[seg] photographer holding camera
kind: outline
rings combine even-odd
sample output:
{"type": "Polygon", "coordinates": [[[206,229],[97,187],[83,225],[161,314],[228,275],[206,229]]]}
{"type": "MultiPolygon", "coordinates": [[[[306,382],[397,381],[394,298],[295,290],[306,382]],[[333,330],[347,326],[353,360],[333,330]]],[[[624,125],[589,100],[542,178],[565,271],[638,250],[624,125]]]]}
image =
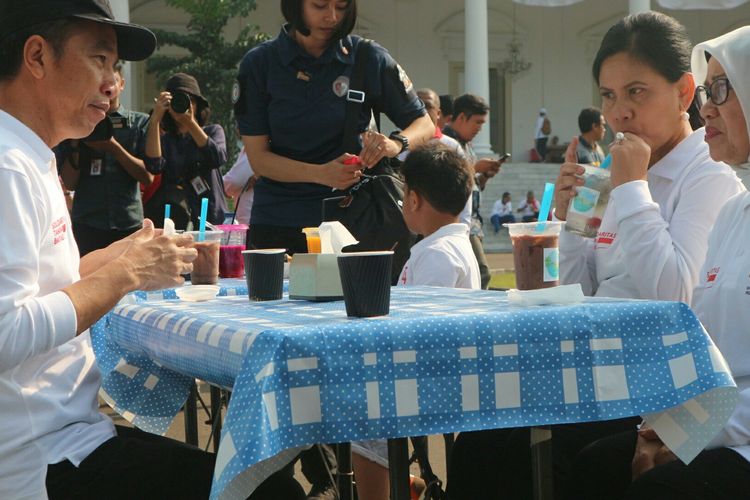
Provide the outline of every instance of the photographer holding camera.
{"type": "Polygon", "coordinates": [[[218,124],[205,125],[210,115],[209,103],[202,94],[197,81],[193,76],[183,73],[178,73],[168,78],[164,90],[154,99],[155,103],[147,133],[145,156],[146,167],[152,173],[162,175],[161,186],[145,206],[146,216],[155,222],[158,228],[163,220],[163,208],[165,203],[171,204],[171,216],[177,229],[186,229],[189,221],[197,228],[199,221],[201,198],[208,198],[208,223],[222,224],[227,209],[222,179],[218,168],[228,160],[224,129],[218,124]]]}
{"type": "Polygon", "coordinates": [[[146,114],[124,109],[120,103],[120,95],[126,84],[122,74],[122,62],[117,62],[115,66],[115,84],[106,117],[100,122],[89,136],[83,139],[65,141],[55,148],[58,165],[62,166],[60,173],[66,188],[75,192],[72,210],[72,229],[82,257],[95,249],[104,248],[141,228],[144,218],[138,182],[148,185],[153,181],[153,175],[148,172],[142,159],[148,118],[146,114]]]}

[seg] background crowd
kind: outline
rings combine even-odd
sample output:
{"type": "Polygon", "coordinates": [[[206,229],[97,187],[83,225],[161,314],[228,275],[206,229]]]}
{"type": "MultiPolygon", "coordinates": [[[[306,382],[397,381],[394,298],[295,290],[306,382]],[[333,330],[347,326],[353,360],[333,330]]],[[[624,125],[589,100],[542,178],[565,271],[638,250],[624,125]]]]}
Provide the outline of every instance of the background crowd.
{"type": "MultiPolygon", "coordinates": [[[[146,59],[157,43],[149,29],[114,21],[107,1],[34,1],[0,3],[0,177],[9,194],[0,201],[3,220],[19,222],[18,231],[0,233],[0,412],[6,419],[0,434],[0,498],[91,498],[106,490],[132,498],[206,498],[210,488],[215,456],[170,440],[119,427],[98,412],[96,394],[101,385],[87,329],[129,292],[180,285],[196,257],[190,236],[167,237],[159,233],[167,203],[178,230],[200,225],[201,199],[208,198],[207,223],[222,224],[228,216],[227,195],[238,204],[230,220],[249,224],[247,248],[284,248],[291,254],[308,250],[303,228],[322,223],[324,202],[367,179],[388,178],[403,191],[397,225],[410,237],[398,249],[394,279],[400,285],[428,285],[475,289],[488,287],[490,272],[483,249],[482,191],[508,158],[481,158],[471,145],[492,111],[479,95],[440,96],[430,88],[419,89],[383,46],[351,34],[357,19],[357,0],[280,0],[285,22],[277,36],[249,51],[240,62],[233,96],[235,117],[244,148],[230,170],[224,129],[211,121],[210,104],[194,76],[177,72],[165,81],[149,114],[125,109],[118,98],[125,87],[120,61],[146,59]],[[381,112],[399,128],[387,135],[377,126],[381,112]],[[69,216],[60,183],[75,194],[69,216]]],[[[689,302],[727,360],[741,392],[739,405],[723,432],[690,464],[681,463],[640,418],[552,427],[556,491],[560,498],[742,498],[750,488],[750,319],[747,304],[750,266],[743,254],[750,235],[745,188],[733,171],[750,163],[750,28],[746,27],[692,47],[684,26],[669,16],[648,11],[619,20],[603,38],[591,71],[602,96],[602,110],[585,105],[578,118],[580,134],[569,142],[555,185],[554,219],[564,221],[586,165],[600,166],[606,157],[601,145],[608,127],[623,138],[610,144],[612,195],[595,240],[564,232],[560,239],[561,281],[578,284],[591,296],[689,302]]],[[[528,429],[500,429],[459,434],[451,460],[449,498],[529,498],[532,484],[528,429]]],[[[286,468],[269,478],[251,498],[334,498],[335,455],[322,443],[299,456],[312,489],[305,494],[286,468]]],[[[382,440],[354,444],[359,499],[388,498],[387,456],[382,440]]],[[[509,192],[494,204],[489,221],[496,234],[505,222],[538,220],[539,204],[531,190],[514,211],[509,192]]],[[[545,109],[540,110],[534,134],[534,150],[544,159],[552,126],[545,109]]]]}

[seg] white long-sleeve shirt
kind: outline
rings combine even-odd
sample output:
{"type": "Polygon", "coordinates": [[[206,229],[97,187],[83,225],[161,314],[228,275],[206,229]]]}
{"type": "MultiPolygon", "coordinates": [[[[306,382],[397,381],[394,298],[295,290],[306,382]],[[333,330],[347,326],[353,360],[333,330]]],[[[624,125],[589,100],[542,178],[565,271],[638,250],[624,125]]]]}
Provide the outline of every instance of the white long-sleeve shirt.
{"type": "Polygon", "coordinates": [[[692,307],[726,360],[740,391],[740,399],[728,423],[707,448],[727,446],[733,448],[750,462],[750,193],[744,192],[729,200],[721,211],[709,239],[706,260],[700,274],[700,281],[694,292],[692,307]]]}
{"type": "Polygon", "coordinates": [[[560,240],[560,269],[562,283],[580,283],[587,295],[610,297],[690,301],[693,289],[698,282],[698,272],[705,258],[709,233],[722,206],[729,199],[745,188],[728,165],[711,160],[704,138],[704,130],[699,128],[648,170],[648,181],[632,181],[613,189],[596,239],[586,239],[563,230],[560,240]]]}
{"type": "Polygon", "coordinates": [[[509,201],[504,204],[502,200],[498,200],[494,203],[491,215],[492,216],[498,215],[499,216],[512,215],[512,203],[513,202],[509,201]]]}
{"type": "Polygon", "coordinates": [[[0,111],[0,185],[4,189],[0,201],[0,219],[5,223],[0,235],[0,499],[46,499],[45,481],[47,466],[68,459],[76,466],[98,446],[115,435],[113,423],[98,411],[97,395],[100,385],[100,377],[88,333],[76,337],[76,312],[70,299],[61,289],[79,279],[78,271],[79,259],[64,198],[58,178],[54,155],[36,134],[10,115],[0,111]]]}

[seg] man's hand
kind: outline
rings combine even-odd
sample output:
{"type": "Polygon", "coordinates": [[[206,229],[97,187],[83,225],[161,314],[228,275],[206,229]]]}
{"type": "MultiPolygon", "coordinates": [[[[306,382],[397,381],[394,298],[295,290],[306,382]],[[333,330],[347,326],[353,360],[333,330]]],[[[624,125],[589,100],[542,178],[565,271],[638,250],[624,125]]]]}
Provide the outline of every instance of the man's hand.
{"type": "Polygon", "coordinates": [[[482,158],[475,163],[474,168],[475,172],[483,174],[486,178],[490,178],[495,176],[500,170],[502,162],[499,160],[488,158],[482,158]]]}
{"type": "Polygon", "coordinates": [[[184,284],[184,278],[180,275],[190,273],[193,267],[192,263],[197,257],[197,250],[191,247],[193,240],[192,236],[188,235],[166,236],[157,234],[149,220],[144,228],[123,241],[123,245],[130,244],[115,261],[126,268],[135,279],[137,284],[136,289],[149,291],[178,286],[184,284]]]}

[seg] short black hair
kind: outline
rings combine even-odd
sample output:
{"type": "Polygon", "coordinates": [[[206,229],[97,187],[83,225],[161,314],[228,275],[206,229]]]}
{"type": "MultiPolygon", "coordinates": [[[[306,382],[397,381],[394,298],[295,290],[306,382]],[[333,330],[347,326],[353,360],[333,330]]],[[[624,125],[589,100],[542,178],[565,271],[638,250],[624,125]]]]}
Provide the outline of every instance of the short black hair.
{"type": "Polygon", "coordinates": [[[449,116],[453,115],[453,98],[450,94],[445,94],[439,96],[441,111],[444,116],[449,116]]]}
{"type": "MultiPolygon", "coordinates": [[[[665,14],[649,11],[627,16],[611,27],[603,38],[592,67],[593,76],[598,86],[601,69],[605,59],[620,53],[626,53],[634,59],[647,65],[671,83],[675,83],[686,73],[691,72],[691,56],[692,46],[686,28],[677,20],[665,14]]],[[[703,124],[699,114],[699,107],[695,99],[687,110],[691,116],[690,123],[694,130],[703,124]]]]}
{"type": "Polygon", "coordinates": [[[448,213],[455,216],[459,215],[465,207],[473,186],[473,169],[461,154],[433,140],[426,145],[413,151],[408,155],[401,168],[405,183],[408,189],[416,192],[426,199],[429,204],[439,212],[448,213]]]}
{"type": "Polygon", "coordinates": [[[73,18],[63,18],[34,25],[20,30],[5,37],[0,40],[0,81],[7,81],[17,76],[22,64],[24,47],[28,39],[32,36],[38,35],[45,39],[51,46],[56,57],[60,58],[63,54],[65,45],[68,39],[74,33],[74,28],[84,21],[73,18]]]}
{"type": "MultiPolygon", "coordinates": [[[[298,32],[304,36],[309,36],[310,32],[304,21],[303,10],[304,0],[281,0],[281,8],[282,14],[292,30],[298,32]]],[[[333,40],[338,40],[344,38],[350,34],[354,28],[357,18],[357,11],[356,0],[347,0],[347,8],[343,18],[333,36],[333,40]]]]}
{"type": "Polygon", "coordinates": [[[470,118],[474,115],[486,115],[489,111],[489,106],[482,97],[472,94],[464,94],[453,100],[453,114],[454,118],[463,113],[466,118],[470,118]]]}
{"type": "Polygon", "coordinates": [[[601,123],[602,112],[599,108],[593,107],[582,109],[578,117],[578,122],[579,128],[581,133],[586,133],[592,130],[593,127],[601,123]]]}

